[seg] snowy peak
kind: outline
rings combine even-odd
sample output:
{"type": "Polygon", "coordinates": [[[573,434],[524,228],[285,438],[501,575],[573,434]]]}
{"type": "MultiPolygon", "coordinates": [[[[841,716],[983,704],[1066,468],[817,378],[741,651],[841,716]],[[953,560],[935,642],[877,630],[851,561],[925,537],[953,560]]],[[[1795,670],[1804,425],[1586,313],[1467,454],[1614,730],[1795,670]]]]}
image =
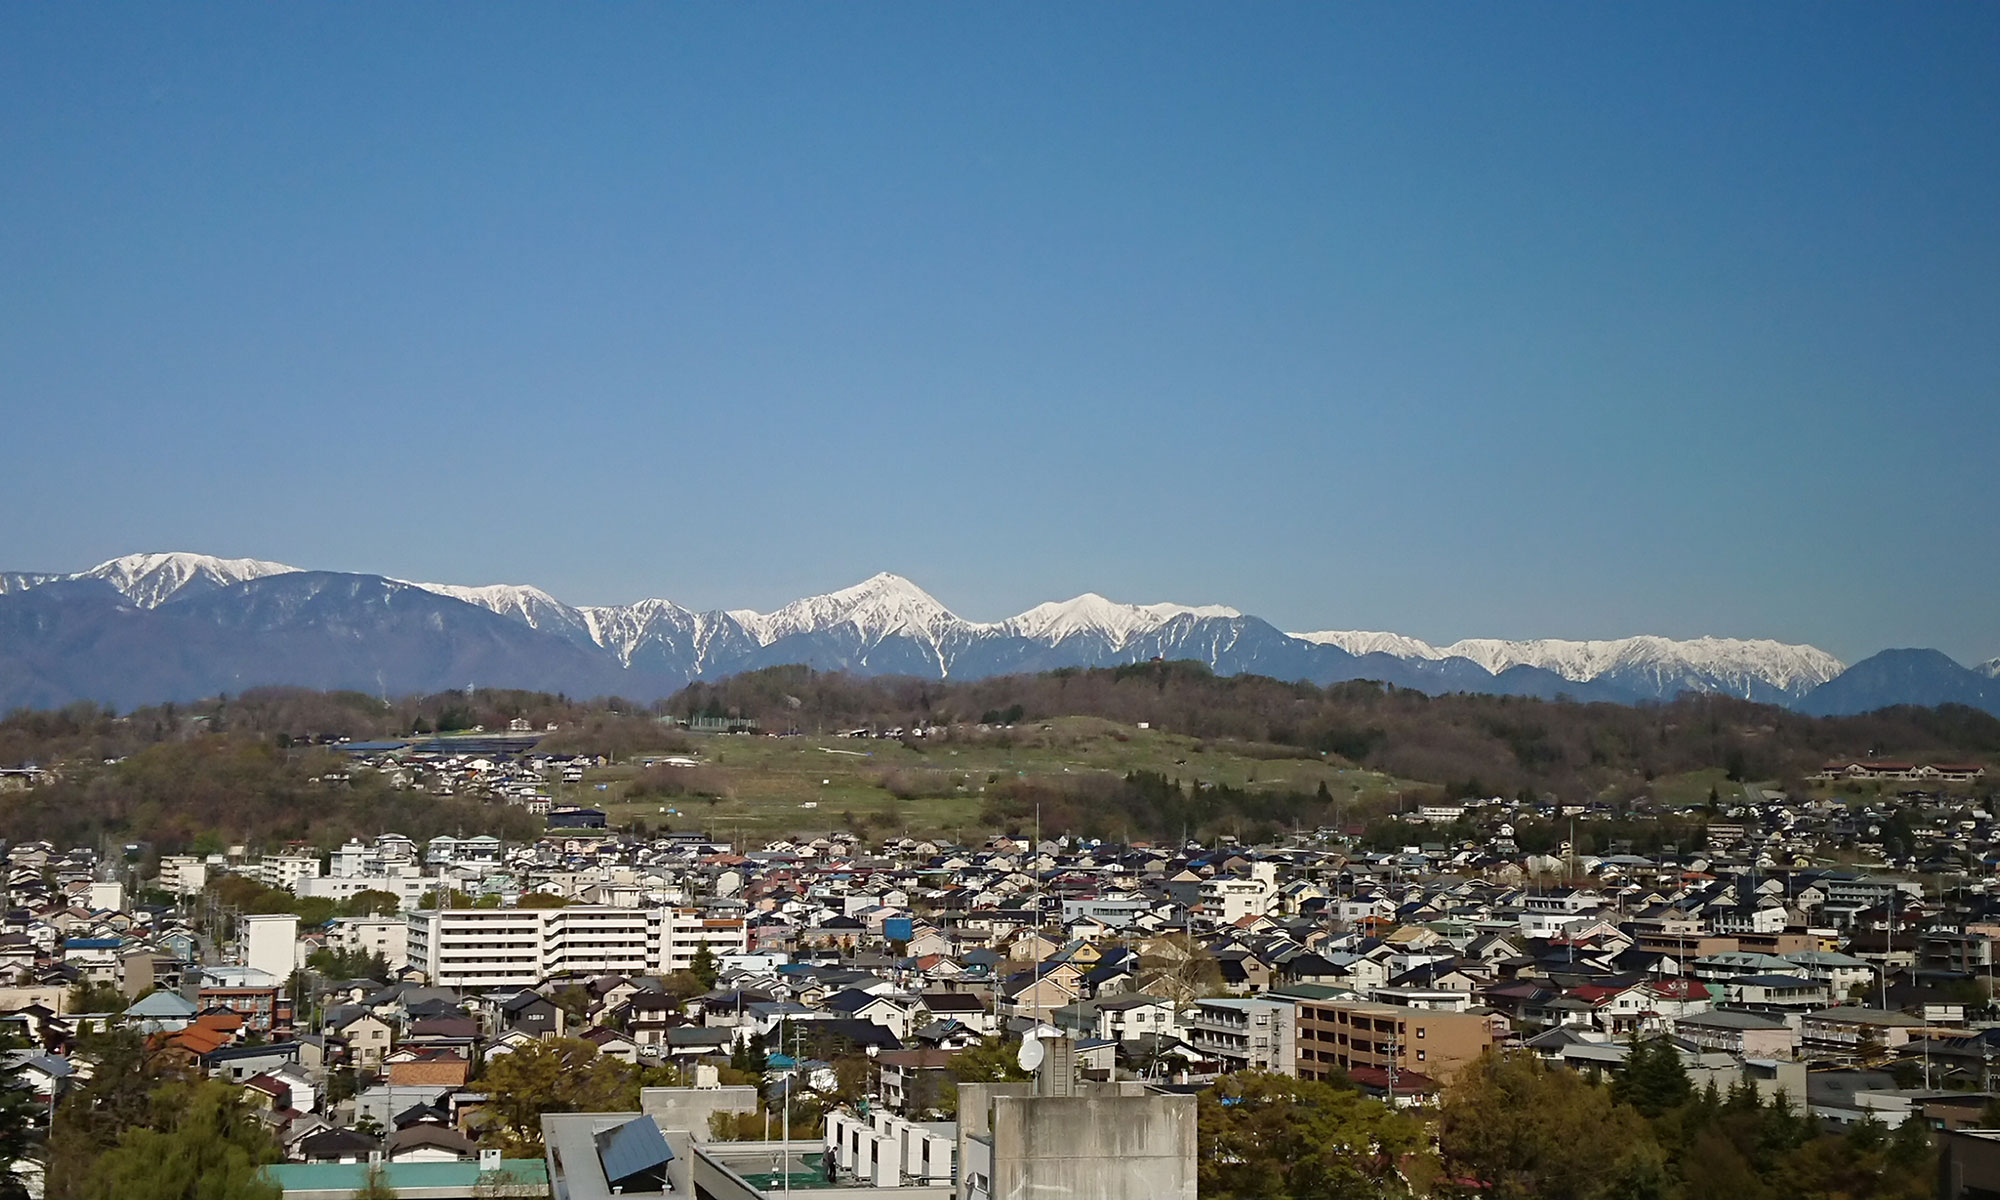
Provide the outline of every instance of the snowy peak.
{"type": "Polygon", "coordinates": [[[1799,694],[1833,678],[1845,668],[1839,660],[1815,647],[1780,643],[1772,640],[1705,637],[1679,641],[1655,635],[1609,640],[1575,641],[1549,639],[1515,642],[1486,639],[1466,639],[1443,648],[1444,655],[1468,658],[1496,673],[1517,665],[1537,666],[1578,682],[1615,674],[1641,675],[1665,684],[1677,678],[1714,680],[1719,685],[1711,689],[1747,696],[1749,681],[1758,680],[1787,693],[1799,694]]]}
{"type": "Polygon", "coordinates": [[[1837,658],[1817,648],[1762,639],[1699,638],[1680,641],[1651,635],[1607,640],[1538,640],[1464,639],[1441,647],[1399,634],[1367,631],[1321,631],[1292,635],[1304,641],[1339,647],[1353,654],[1382,653],[1410,660],[1468,659],[1495,675],[1520,665],[1546,670],[1577,683],[1608,678],[1669,697],[1681,690],[1715,691],[1749,697],[1765,688],[1796,697],[1840,674],[1846,668],[1837,658]]]}
{"type": "Polygon", "coordinates": [[[626,606],[591,606],[576,610],[594,643],[614,652],[623,666],[630,667],[647,643],[677,644],[693,631],[698,621],[697,615],[669,601],[654,598],[626,606]]]}
{"type": "Polygon", "coordinates": [[[283,564],[251,559],[227,559],[191,553],[147,553],[114,558],[76,575],[58,577],[71,579],[94,578],[108,582],[140,608],[153,608],[189,590],[204,591],[274,575],[295,573],[300,569],[283,564]]]}
{"type": "Polygon", "coordinates": [[[1318,631],[1293,634],[1290,636],[1318,645],[1331,645],[1357,656],[1375,653],[1385,653],[1399,658],[1421,660],[1436,660],[1445,657],[1444,653],[1433,646],[1418,639],[1390,632],[1376,631],[1318,631]]]}
{"type": "Polygon", "coordinates": [[[2000,679],[2000,656],[1977,665],[1972,670],[1991,678],[2000,679]]]}
{"type": "Polygon", "coordinates": [[[1167,603],[1138,605],[1115,602],[1094,593],[1086,593],[1070,600],[1041,604],[991,628],[1006,634],[1053,644],[1078,636],[1101,636],[1116,650],[1136,638],[1156,631],[1173,619],[1180,616],[1236,618],[1242,614],[1224,606],[1189,606],[1167,603]]]}
{"type": "MultiPolygon", "coordinates": [[[[1089,592],[993,622],[967,622],[906,577],[882,572],[848,588],[796,600],[769,614],[746,610],[696,612],[661,598],[628,605],[576,607],[528,585],[417,584],[335,573],[309,574],[250,589],[230,586],[298,572],[283,564],[191,554],[128,555],[75,574],[0,574],[0,595],[69,579],[107,581],[129,602],[114,606],[128,620],[173,601],[162,617],[217,605],[180,603],[208,595],[225,610],[240,591],[245,611],[310,606],[325,627],[335,609],[392,608],[423,592],[456,601],[427,608],[444,627],[462,618],[490,632],[490,621],[460,608],[468,604],[563,641],[626,685],[666,693],[688,681],[795,662],[830,670],[970,678],[1067,666],[1104,666],[1154,658],[1199,660],[1221,674],[1252,673],[1324,683],[1365,677],[1429,692],[1459,690],[1620,700],[1668,700],[1688,690],[1795,706],[1846,668],[1816,647],[1752,639],[1636,637],[1604,640],[1517,640],[1468,638],[1444,646],[1388,631],[1323,631],[1289,635],[1222,605],[1129,604],[1089,592]]],[[[1998,659],[1961,672],[1977,684],[1938,695],[1985,695],[2000,674],[1998,659]]],[[[1929,694],[1903,687],[1896,696],[1929,694]]]]}
{"type": "Polygon", "coordinates": [[[543,623],[557,611],[575,612],[546,592],[532,586],[504,584],[471,586],[420,582],[412,585],[430,592],[460,600],[521,621],[535,628],[541,628],[543,623]]]}
{"type": "Polygon", "coordinates": [[[890,636],[907,636],[935,647],[950,630],[967,624],[916,584],[901,576],[884,572],[873,576],[859,584],[827,594],[802,598],[768,615],[742,611],[730,613],[763,646],[795,634],[821,632],[852,624],[869,644],[890,636]]]}
{"type": "Polygon", "coordinates": [[[534,629],[555,634],[579,645],[600,644],[582,612],[560,601],[541,589],[525,585],[503,584],[472,586],[432,583],[411,583],[414,587],[479,607],[520,622],[534,629]]]}

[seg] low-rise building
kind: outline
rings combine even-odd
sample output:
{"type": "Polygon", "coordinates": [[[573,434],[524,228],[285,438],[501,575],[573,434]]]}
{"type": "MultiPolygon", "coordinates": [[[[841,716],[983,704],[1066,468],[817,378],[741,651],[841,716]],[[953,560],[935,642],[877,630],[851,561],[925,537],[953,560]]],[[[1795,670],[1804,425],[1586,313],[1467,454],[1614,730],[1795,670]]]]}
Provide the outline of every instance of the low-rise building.
{"type": "Polygon", "coordinates": [[[1298,1003],[1296,1072],[1302,1077],[1322,1080],[1362,1067],[1401,1072],[1413,1071],[1446,1081],[1493,1045],[1492,1025],[1486,1015],[1437,1011],[1349,1000],[1303,1000],[1298,1003]]]}
{"type": "Polygon", "coordinates": [[[1217,1063],[1223,1071],[1262,1070],[1288,1075],[1296,1072],[1296,1015],[1294,1002],[1254,997],[1231,997],[1196,1000],[1187,1025],[1187,1041],[1203,1058],[1217,1063]]]}

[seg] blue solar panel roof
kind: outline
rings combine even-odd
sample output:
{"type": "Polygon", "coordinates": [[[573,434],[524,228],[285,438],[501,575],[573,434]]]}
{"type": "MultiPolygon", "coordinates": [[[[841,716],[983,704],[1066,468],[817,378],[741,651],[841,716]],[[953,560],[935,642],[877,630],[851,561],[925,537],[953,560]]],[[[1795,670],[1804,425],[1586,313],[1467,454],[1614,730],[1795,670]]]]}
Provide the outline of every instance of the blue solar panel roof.
{"type": "Polygon", "coordinates": [[[594,1139],[606,1182],[615,1187],[637,1178],[657,1178],[674,1154],[652,1116],[642,1116],[616,1127],[596,1133],[594,1139]]]}

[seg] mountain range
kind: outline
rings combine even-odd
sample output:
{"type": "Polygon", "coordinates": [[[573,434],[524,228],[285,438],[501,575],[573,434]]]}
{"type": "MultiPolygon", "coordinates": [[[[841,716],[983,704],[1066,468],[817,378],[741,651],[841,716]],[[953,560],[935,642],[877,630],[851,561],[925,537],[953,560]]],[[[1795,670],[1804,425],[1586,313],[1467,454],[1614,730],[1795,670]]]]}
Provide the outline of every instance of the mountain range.
{"type": "Polygon", "coordinates": [[[771,611],[689,609],[660,598],[622,606],[572,606],[535,587],[420,583],[362,574],[308,571],[277,563],[177,553],[129,555],[74,573],[0,573],[0,707],[46,707],[90,699],[123,708],[281,684],[395,695],[472,686],[502,686],[652,700],[688,684],[774,665],[959,679],[1161,659],[1195,659],[1223,674],[1251,673],[1322,684],[1365,678],[1432,693],[1460,691],[1629,703],[1670,698],[1686,691],[1722,693],[1817,714],[1853,713],[1894,704],[1962,703],[2000,713],[2000,658],[1970,669],[1933,650],[1889,650],[1849,667],[1816,647],[1747,639],[1638,637],[1596,641],[1468,639],[1440,646],[1395,633],[1330,630],[1292,634],[1229,607],[1119,603],[1094,594],[1043,604],[1000,622],[965,621],[908,579],[887,573],[771,611]]]}

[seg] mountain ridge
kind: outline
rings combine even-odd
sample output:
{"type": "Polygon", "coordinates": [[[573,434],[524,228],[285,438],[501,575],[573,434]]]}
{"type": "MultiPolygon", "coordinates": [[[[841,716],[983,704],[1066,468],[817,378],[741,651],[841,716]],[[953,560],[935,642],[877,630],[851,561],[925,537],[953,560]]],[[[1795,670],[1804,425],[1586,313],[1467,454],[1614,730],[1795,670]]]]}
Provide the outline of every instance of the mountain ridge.
{"type": "MultiPolygon", "coordinates": [[[[111,640],[138,654],[149,636],[180,637],[237,666],[228,671],[198,669],[169,647],[159,660],[182,662],[180,688],[217,676],[241,682],[268,672],[213,635],[231,608],[261,612],[268,626],[247,637],[268,662],[289,663],[300,684],[354,686],[354,673],[336,661],[329,631],[337,631],[347,652],[374,662],[368,639],[378,636],[433,672],[468,669],[509,676],[508,686],[539,686],[537,671],[569,688],[592,687],[655,699],[695,680],[790,663],[865,673],[964,678],[1169,658],[1194,658],[1222,674],[1254,673],[1323,684],[1365,678],[1427,692],[1468,691],[1628,703],[1667,699],[1684,691],[1720,693],[1801,708],[1849,669],[1818,647],[1765,639],[1636,637],[1594,640],[1469,638],[1441,646],[1391,632],[1325,630],[1295,635],[1227,606],[1123,603],[1089,592],[996,621],[967,621],[908,578],[883,571],[849,587],[795,600],[766,614],[747,609],[696,611],[657,596],[626,605],[574,606],[533,585],[421,583],[353,573],[313,572],[269,561],[171,553],[124,555],[78,573],[0,573],[0,603],[36,613],[37,628],[55,628],[48,604],[24,605],[24,597],[72,595],[111,640]],[[526,642],[496,632],[493,617],[532,636],[526,642]],[[113,605],[83,585],[100,584],[120,600],[113,605]],[[182,628],[198,607],[206,618],[199,629],[182,628]],[[411,623],[419,609],[427,643],[411,623]]],[[[0,702],[111,694],[87,669],[64,685],[64,666],[21,627],[18,647],[0,639],[0,702]],[[18,696],[8,679],[37,681],[18,696]]],[[[1923,695],[1927,686],[1986,704],[1987,691],[1964,680],[1994,680],[2000,660],[1951,672],[1930,660],[1894,675],[1893,688],[1850,686],[1827,693],[1818,707],[1850,705],[1880,695],[1923,695]]],[[[77,615],[58,624],[78,638],[88,621],[77,615]]]]}

